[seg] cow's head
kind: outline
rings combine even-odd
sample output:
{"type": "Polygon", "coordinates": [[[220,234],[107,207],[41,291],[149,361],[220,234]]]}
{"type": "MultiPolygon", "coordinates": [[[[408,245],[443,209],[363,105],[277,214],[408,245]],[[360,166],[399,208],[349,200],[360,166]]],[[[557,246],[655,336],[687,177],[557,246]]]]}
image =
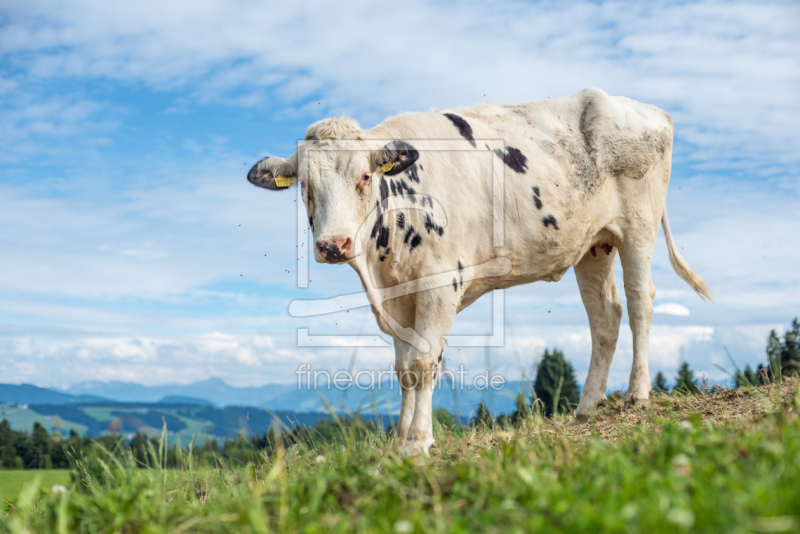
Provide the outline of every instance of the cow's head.
{"type": "MultiPolygon", "coordinates": [[[[337,119],[325,119],[310,126],[297,152],[287,159],[268,157],[258,162],[248,173],[248,180],[255,185],[272,190],[286,189],[299,182],[315,242],[314,251],[316,260],[321,263],[343,263],[353,260],[356,251],[355,242],[359,230],[382,197],[388,196],[388,190],[381,191],[381,181],[384,175],[392,175],[403,171],[417,159],[418,153],[400,140],[384,144],[366,139],[358,124],[349,118],[342,117],[337,119]]],[[[370,238],[370,228],[360,229],[360,238],[370,238]]]]}

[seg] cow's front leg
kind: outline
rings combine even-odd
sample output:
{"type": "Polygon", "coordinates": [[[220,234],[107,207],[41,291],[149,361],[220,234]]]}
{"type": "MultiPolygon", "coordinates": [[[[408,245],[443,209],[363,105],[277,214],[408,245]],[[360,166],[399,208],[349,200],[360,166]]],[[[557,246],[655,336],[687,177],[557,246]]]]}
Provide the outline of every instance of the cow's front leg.
{"type": "Polygon", "coordinates": [[[428,455],[428,450],[434,442],[432,430],[432,395],[442,362],[445,345],[457,308],[457,301],[461,293],[441,289],[429,290],[418,294],[415,328],[420,336],[428,341],[430,348],[426,353],[412,347],[410,351],[410,365],[416,380],[415,388],[414,413],[409,430],[406,443],[403,449],[405,453],[412,456],[421,455],[428,455]]]}
{"type": "Polygon", "coordinates": [[[396,451],[402,451],[406,443],[408,433],[414,414],[416,392],[415,385],[415,375],[410,366],[410,353],[411,345],[395,337],[394,342],[396,358],[395,363],[395,370],[397,374],[402,397],[401,404],[400,414],[396,430],[396,435],[393,447],[396,451]]]}

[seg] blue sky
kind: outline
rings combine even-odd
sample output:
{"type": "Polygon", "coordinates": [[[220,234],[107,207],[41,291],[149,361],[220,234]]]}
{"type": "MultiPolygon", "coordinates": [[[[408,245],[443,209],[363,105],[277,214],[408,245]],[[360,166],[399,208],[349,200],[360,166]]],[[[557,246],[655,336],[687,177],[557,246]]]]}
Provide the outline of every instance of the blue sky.
{"type": "MultiPolygon", "coordinates": [[[[495,2],[491,3],[407,2],[399,9],[378,3],[136,2],[136,8],[108,2],[40,2],[31,0],[0,6],[0,381],[61,387],[87,380],[122,380],[146,383],[186,382],[218,376],[237,386],[292,381],[299,362],[332,369],[348,368],[353,349],[297,347],[297,328],[332,336],[379,330],[365,309],[310,319],[291,318],[286,310],[291,299],[359,292],[360,284],[352,269],[311,263],[311,288],[295,288],[295,205],[292,194],[274,195],[252,187],[244,177],[252,164],[265,155],[289,156],[309,123],[327,116],[350,115],[367,128],[399,112],[456,107],[486,101],[499,104],[561,96],[590,86],[658,105],[670,113],[676,125],[673,176],[667,202],[672,228],[684,256],[711,286],[717,304],[703,303],[672,271],[660,236],[652,269],[658,292],[651,341],[651,369],[673,376],[682,356],[713,380],[722,380],[726,346],[740,365],[760,362],[768,330],[784,328],[800,311],[800,200],[800,135],[800,8],[790,3],[737,3],[495,2]]],[[[557,284],[538,283],[506,292],[506,314],[515,338],[492,352],[492,366],[513,378],[536,361],[546,346],[561,346],[583,379],[589,363],[589,331],[571,271],[557,284]]],[[[491,303],[483,299],[457,318],[454,333],[488,332],[491,324],[491,303]]],[[[609,384],[625,385],[632,351],[625,318],[609,384]]],[[[447,365],[483,369],[483,349],[450,349],[447,365]]],[[[361,348],[357,366],[383,369],[393,361],[392,349],[361,348]]]]}

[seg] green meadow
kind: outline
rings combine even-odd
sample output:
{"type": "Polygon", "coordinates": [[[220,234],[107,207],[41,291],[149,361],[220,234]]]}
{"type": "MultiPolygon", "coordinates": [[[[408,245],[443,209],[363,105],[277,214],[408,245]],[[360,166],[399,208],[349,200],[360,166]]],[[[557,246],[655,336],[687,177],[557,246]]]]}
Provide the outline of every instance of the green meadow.
{"type": "Polygon", "coordinates": [[[53,469],[51,470],[0,470],[0,500],[5,501],[0,503],[0,510],[6,510],[8,506],[7,502],[11,503],[16,502],[23,489],[27,487],[32,488],[38,491],[44,488],[48,491],[52,491],[52,486],[57,485],[70,485],[70,471],[65,469],[53,469]]]}
{"type": "MultiPolygon", "coordinates": [[[[410,459],[392,454],[390,433],[341,426],[341,439],[328,444],[314,439],[284,445],[280,439],[270,452],[255,452],[245,465],[218,458],[216,468],[196,465],[189,449],[181,459],[182,469],[142,468],[123,449],[100,453],[78,461],[68,493],[57,495],[41,490],[52,482],[29,484],[13,497],[0,522],[0,532],[150,533],[385,532],[526,532],[649,533],[708,532],[800,532],[800,402],[797,379],[758,388],[715,391],[706,395],[656,395],[648,410],[622,411],[622,401],[615,397],[590,423],[576,424],[571,416],[528,416],[516,428],[491,425],[476,427],[436,424],[437,446],[428,458],[410,459]]],[[[163,464],[163,450],[151,446],[152,465],[163,464]]],[[[26,471],[28,480],[38,472],[26,471]]]]}

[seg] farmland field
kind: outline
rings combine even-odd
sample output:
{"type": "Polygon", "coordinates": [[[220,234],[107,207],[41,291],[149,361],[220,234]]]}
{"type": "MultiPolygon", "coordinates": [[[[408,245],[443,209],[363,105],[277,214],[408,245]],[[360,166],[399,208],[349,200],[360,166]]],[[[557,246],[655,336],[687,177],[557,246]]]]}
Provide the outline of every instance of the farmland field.
{"type": "MultiPolygon", "coordinates": [[[[0,499],[10,502],[16,502],[24,486],[36,483],[36,489],[43,487],[49,489],[54,485],[65,485],[69,483],[70,477],[70,470],[0,470],[0,499]]],[[[0,503],[0,510],[4,510],[5,503],[0,503]]]]}
{"type": "Polygon", "coordinates": [[[613,398],[591,423],[575,424],[571,417],[530,417],[518,428],[436,427],[437,446],[430,458],[410,459],[391,454],[391,436],[378,431],[356,439],[345,433],[346,445],[298,444],[257,456],[247,465],[220,464],[217,470],[194,466],[187,460],[185,469],[133,469],[129,458],[104,459],[109,470],[92,461],[78,467],[83,481],[64,496],[21,494],[13,511],[0,520],[0,532],[374,532],[734,532],[797,532],[800,528],[800,430],[798,380],[786,381],[782,387],[773,385],[750,390],[724,390],[701,396],[654,396],[650,409],[622,412],[622,401],[613,398]]]}
{"type": "MultiPolygon", "coordinates": [[[[39,422],[43,426],[49,431],[53,431],[53,417],[42,415],[30,409],[25,409],[0,403],[0,420],[7,419],[14,429],[23,429],[29,431],[35,422],[39,422]]],[[[61,419],[60,430],[65,436],[70,430],[74,430],[80,434],[85,433],[87,426],[77,423],[61,419]]]]}

